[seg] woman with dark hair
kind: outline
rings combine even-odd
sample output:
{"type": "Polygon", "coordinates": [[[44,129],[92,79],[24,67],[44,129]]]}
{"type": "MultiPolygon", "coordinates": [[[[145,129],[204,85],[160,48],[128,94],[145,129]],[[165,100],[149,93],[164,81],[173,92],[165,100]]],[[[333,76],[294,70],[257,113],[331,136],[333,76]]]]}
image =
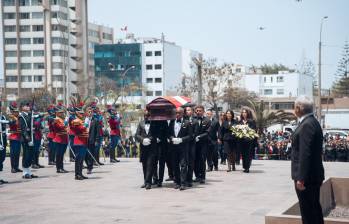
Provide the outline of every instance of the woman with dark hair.
{"type": "MultiPolygon", "coordinates": [[[[243,164],[243,168],[245,173],[249,173],[249,169],[251,165],[252,153],[253,148],[255,141],[256,140],[242,139],[239,141],[238,148],[242,155],[243,164]]],[[[241,111],[240,119],[239,124],[242,125],[248,125],[249,128],[256,130],[256,122],[253,120],[252,113],[249,109],[245,108],[244,107],[241,111]]]]}
{"type": "Polygon", "coordinates": [[[238,123],[236,121],[234,118],[234,114],[232,110],[227,110],[225,114],[226,119],[223,122],[221,126],[220,133],[219,138],[220,136],[220,140],[223,144],[224,150],[227,155],[228,165],[227,173],[228,172],[235,171],[235,159],[236,141],[233,135],[232,134],[231,128],[238,123]]]}

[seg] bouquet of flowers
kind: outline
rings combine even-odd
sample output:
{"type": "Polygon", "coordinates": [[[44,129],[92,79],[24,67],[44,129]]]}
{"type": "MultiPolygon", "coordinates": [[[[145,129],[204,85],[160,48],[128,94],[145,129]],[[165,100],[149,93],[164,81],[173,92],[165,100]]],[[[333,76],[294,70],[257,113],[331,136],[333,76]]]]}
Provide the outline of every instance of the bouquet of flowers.
{"type": "Polygon", "coordinates": [[[248,125],[236,125],[231,128],[232,134],[234,136],[239,139],[246,139],[251,140],[259,137],[255,130],[250,128],[248,125]]]}

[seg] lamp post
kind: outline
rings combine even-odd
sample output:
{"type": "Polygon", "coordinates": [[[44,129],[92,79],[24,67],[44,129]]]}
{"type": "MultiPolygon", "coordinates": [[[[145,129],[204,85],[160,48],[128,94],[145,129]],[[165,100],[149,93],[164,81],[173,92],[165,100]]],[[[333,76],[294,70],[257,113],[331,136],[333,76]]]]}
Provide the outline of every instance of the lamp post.
{"type": "Polygon", "coordinates": [[[121,75],[122,80],[122,84],[121,99],[121,108],[123,108],[124,90],[125,81],[124,83],[125,77],[128,71],[130,71],[130,70],[135,68],[134,64],[133,66],[130,67],[125,70],[121,75]]]}
{"type": "Polygon", "coordinates": [[[319,55],[318,72],[318,105],[317,116],[320,124],[322,127],[322,114],[321,97],[321,56],[322,38],[322,28],[324,20],[328,18],[328,16],[324,16],[321,21],[320,27],[320,31],[319,48],[319,55]]]}

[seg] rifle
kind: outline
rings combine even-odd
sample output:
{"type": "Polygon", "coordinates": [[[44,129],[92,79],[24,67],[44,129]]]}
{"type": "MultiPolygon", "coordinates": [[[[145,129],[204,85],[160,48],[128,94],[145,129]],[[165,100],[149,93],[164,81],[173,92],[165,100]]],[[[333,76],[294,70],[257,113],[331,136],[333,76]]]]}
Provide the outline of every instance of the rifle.
{"type": "Polygon", "coordinates": [[[34,146],[34,129],[33,131],[34,127],[33,129],[34,117],[34,107],[35,97],[32,98],[31,111],[31,124],[30,128],[31,132],[31,142],[28,143],[29,146],[34,146]]]}
{"type": "Polygon", "coordinates": [[[3,132],[2,121],[3,117],[2,112],[2,101],[0,101],[0,126],[1,142],[0,151],[4,150],[4,146],[3,135],[2,130],[3,132]]]}

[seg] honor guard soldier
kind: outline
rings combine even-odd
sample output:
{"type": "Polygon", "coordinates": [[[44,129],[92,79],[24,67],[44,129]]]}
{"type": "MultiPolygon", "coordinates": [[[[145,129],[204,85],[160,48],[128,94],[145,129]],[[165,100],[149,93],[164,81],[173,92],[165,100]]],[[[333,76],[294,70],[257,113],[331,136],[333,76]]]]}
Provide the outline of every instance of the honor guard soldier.
{"type": "Polygon", "coordinates": [[[31,171],[30,166],[31,166],[34,154],[34,141],[32,120],[33,112],[33,104],[28,103],[24,102],[23,104],[22,102],[22,111],[19,116],[19,123],[21,130],[21,143],[23,150],[22,166],[23,168],[23,178],[26,179],[37,178],[37,176],[31,173],[31,171]]]}
{"type": "Polygon", "coordinates": [[[44,166],[40,165],[39,160],[40,154],[40,150],[42,138],[42,131],[44,128],[44,123],[43,114],[39,113],[35,107],[33,122],[34,120],[34,125],[33,123],[34,129],[34,155],[32,163],[32,168],[35,169],[44,168],[44,166]]]}
{"type": "Polygon", "coordinates": [[[192,131],[191,126],[188,120],[183,120],[183,115],[184,111],[183,108],[176,108],[176,120],[170,122],[168,138],[171,145],[171,149],[172,167],[174,171],[175,189],[185,190],[187,182],[187,170],[188,160],[189,144],[192,138],[192,131]]]}
{"type": "Polygon", "coordinates": [[[196,181],[201,183],[202,184],[206,183],[205,182],[206,176],[206,162],[207,154],[208,138],[208,134],[211,122],[208,118],[204,117],[204,113],[205,111],[203,106],[199,105],[200,106],[196,106],[195,111],[197,116],[196,118],[198,123],[198,127],[195,139],[196,143],[196,150],[195,169],[196,181]]]}
{"type": "MultiPolygon", "coordinates": [[[[3,162],[5,161],[6,153],[7,141],[6,130],[6,126],[9,122],[8,121],[4,115],[3,116],[1,111],[0,114],[0,130],[1,134],[0,139],[0,185],[7,183],[9,183],[1,178],[1,173],[3,170],[3,162]]],[[[1,105],[2,107],[1,101],[0,103],[0,107],[2,110],[1,105]]]]}
{"type": "Polygon", "coordinates": [[[70,128],[71,124],[72,121],[76,118],[75,111],[74,107],[71,105],[69,105],[68,109],[67,109],[69,113],[68,118],[69,132],[68,130],[69,138],[69,142],[68,146],[70,162],[75,162],[75,158],[73,152],[74,154],[74,140],[75,134],[72,128],[70,128]]]}
{"type": "Polygon", "coordinates": [[[49,148],[48,155],[48,164],[51,165],[55,165],[55,157],[56,155],[54,146],[53,141],[55,134],[53,126],[53,124],[55,117],[55,109],[54,105],[50,105],[47,110],[47,111],[49,115],[47,118],[47,123],[49,128],[49,132],[47,136],[48,142],[49,142],[48,147],[49,148]]]}
{"type": "Polygon", "coordinates": [[[23,171],[19,168],[19,162],[21,150],[21,141],[20,143],[21,137],[21,129],[19,123],[19,111],[16,102],[12,102],[10,106],[9,107],[10,111],[9,120],[9,129],[10,135],[9,133],[10,147],[10,151],[11,171],[12,173],[21,172],[23,171]]]}
{"type": "Polygon", "coordinates": [[[118,145],[121,138],[121,134],[120,130],[121,124],[121,119],[119,115],[117,113],[115,108],[111,106],[108,107],[108,112],[110,116],[108,121],[110,129],[110,162],[113,163],[119,162],[116,158],[116,146],[118,145]]]}
{"type": "Polygon", "coordinates": [[[53,142],[56,153],[56,167],[57,173],[65,173],[69,172],[64,169],[64,156],[68,143],[68,139],[67,124],[65,121],[65,112],[66,112],[64,107],[62,104],[58,104],[55,109],[56,115],[56,116],[53,122],[53,128],[55,133],[55,137],[53,138],[53,142]]]}
{"type": "Polygon", "coordinates": [[[80,103],[79,105],[75,107],[76,117],[71,123],[71,127],[69,128],[72,128],[75,134],[74,141],[74,148],[76,157],[75,160],[75,179],[78,180],[88,179],[87,177],[82,174],[83,164],[87,151],[88,141],[88,126],[89,125],[84,122],[85,118],[85,113],[83,109],[84,104],[80,103]]]}

